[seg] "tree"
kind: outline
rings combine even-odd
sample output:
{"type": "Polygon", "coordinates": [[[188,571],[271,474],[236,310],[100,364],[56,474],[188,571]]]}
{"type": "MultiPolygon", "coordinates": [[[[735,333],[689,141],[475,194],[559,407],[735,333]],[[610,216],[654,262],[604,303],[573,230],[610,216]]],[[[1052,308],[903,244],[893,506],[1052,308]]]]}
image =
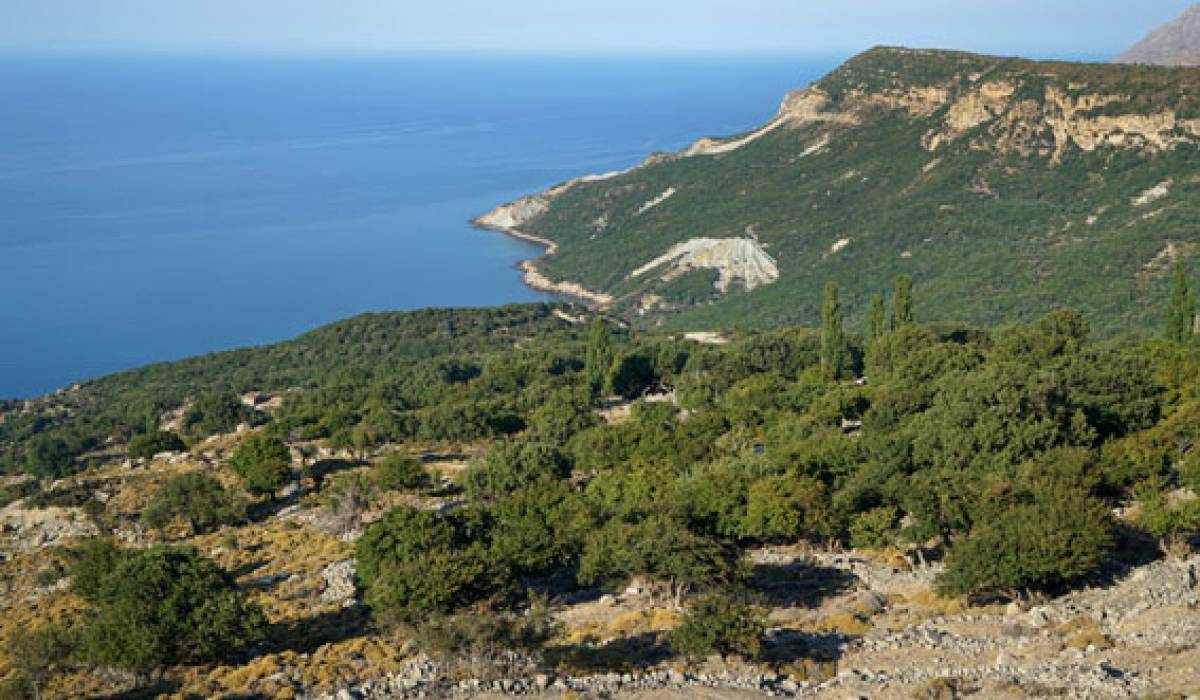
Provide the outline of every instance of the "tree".
{"type": "Polygon", "coordinates": [[[913,310],[912,279],[910,275],[900,275],[895,278],[895,283],[892,304],[891,329],[897,330],[914,322],[913,310]]]}
{"type": "Polygon", "coordinates": [[[262,434],[256,434],[251,436],[238,447],[229,461],[231,468],[243,481],[250,492],[257,495],[265,494],[270,497],[291,480],[290,454],[286,445],[277,438],[262,434]]]}
{"type": "Polygon", "coordinates": [[[420,460],[410,455],[397,451],[390,451],[375,465],[375,472],[378,482],[383,488],[391,490],[404,490],[408,491],[425,489],[432,486],[432,479],[420,460]]]}
{"type": "Polygon", "coordinates": [[[611,334],[607,323],[601,315],[595,315],[590,322],[585,359],[585,377],[594,395],[604,393],[607,389],[608,376],[613,363],[614,356],[611,334]]]}
{"type": "Polygon", "coordinates": [[[1015,503],[994,507],[980,516],[966,535],[956,540],[948,553],[946,569],[938,578],[938,587],[944,593],[961,594],[987,590],[1025,591],[1051,588],[1068,582],[1094,570],[1114,546],[1113,524],[1105,506],[1081,489],[1051,484],[1015,503]]]}
{"type": "Polygon", "coordinates": [[[831,379],[838,379],[845,368],[846,360],[846,345],[837,283],[830,282],[825,285],[822,311],[823,323],[821,338],[821,368],[825,375],[831,379]]]}
{"type": "Polygon", "coordinates": [[[1175,263],[1172,276],[1165,330],[1165,334],[1168,339],[1181,343],[1189,342],[1193,335],[1193,326],[1196,309],[1196,303],[1194,292],[1189,286],[1186,264],[1181,260],[1175,263]]]}
{"type": "Polygon", "coordinates": [[[173,432],[165,431],[156,431],[156,432],[137,435],[130,439],[127,455],[131,459],[148,459],[159,453],[183,451],[186,447],[179,435],[173,432]]]}
{"type": "Polygon", "coordinates": [[[873,341],[883,335],[886,330],[886,312],[882,294],[871,294],[869,301],[867,332],[868,340],[873,341]]]}
{"type": "Polygon", "coordinates": [[[570,475],[570,464],[556,446],[546,444],[518,441],[503,441],[493,446],[482,463],[473,465],[461,475],[462,482],[469,497],[477,501],[492,501],[499,500],[525,486],[544,480],[562,479],[570,475]]]}
{"type": "Polygon", "coordinates": [[[829,498],[824,484],[817,479],[797,474],[787,474],[761,479],[750,486],[745,517],[741,526],[741,535],[768,539],[775,538],[795,538],[805,535],[829,536],[834,534],[829,498]]]}
{"type": "Polygon", "coordinates": [[[618,585],[635,576],[644,576],[666,582],[670,588],[674,605],[680,608],[684,597],[693,587],[718,585],[731,582],[736,576],[737,549],[725,542],[693,533],[677,520],[663,516],[656,516],[633,523],[613,520],[588,536],[577,574],[581,584],[588,585],[599,583],[618,585]]]}
{"type": "Polygon", "coordinates": [[[48,434],[41,434],[28,446],[26,454],[26,471],[36,476],[46,478],[57,478],[74,470],[76,451],[64,439],[48,434]]]}
{"type": "Polygon", "coordinates": [[[184,414],[183,423],[186,430],[199,435],[208,435],[229,432],[242,423],[253,423],[259,416],[257,411],[243,404],[233,392],[227,391],[210,391],[199,396],[184,414]]]}
{"type": "Polygon", "coordinates": [[[681,625],[671,633],[671,648],[679,654],[695,659],[706,657],[715,653],[724,656],[735,653],[748,658],[758,657],[762,651],[767,621],[765,608],[755,604],[744,593],[723,590],[710,593],[696,601],[688,611],[681,625]]]}
{"type": "Polygon", "coordinates": [[[162,484],[142,512],[143,521],[151,528],[161,529],[176,519],[182,519],[188,523],[192,535],[212,530],[220,525],[238,521],[244,514],[244,509],[216,478],[200,472],[188,472],[170,478],[162,484]]]}
{"type": "Polygon", "coordinates": [[[446,514],[409,508],[395,508],[368,528],[355,547],[359,588],[364,591],[364,599],[376,620],[382,624],[413,623],[432,613],[449,612],[472,601],[486,589],[487,555],[479,540],[485,534],[472,519],[479,512],[469,510],[446,514]]]}
{"type": "Polygon", "coordinates": [[[261,641],[265,636],[266,620],[261,610],[238,590],[232,577],[193,548],[157,546],[144,550],[125,552],[116,567],[103,577],[91,598],[92,606],[85,614],[80,642],[83,659],[140,672],[167,665],[216,661],[228,658],[235,652],[261,641]]]}

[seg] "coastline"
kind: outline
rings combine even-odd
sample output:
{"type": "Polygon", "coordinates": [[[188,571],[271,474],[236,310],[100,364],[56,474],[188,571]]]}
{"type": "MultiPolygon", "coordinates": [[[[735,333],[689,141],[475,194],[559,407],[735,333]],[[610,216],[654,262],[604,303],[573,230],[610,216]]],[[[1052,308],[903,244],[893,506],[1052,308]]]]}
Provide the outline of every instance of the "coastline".
{"type": "Polygon", "coordinates": [[[504,234],[517,239],[542,245],[546,248],[541,255],[519,262],[516,266],[522,273],[522,282],[529,287],[540,292],[570,297],[601,308],[611,305],[615,298],[610,295],[587,289],[578,283],[565,281],[555,282],[540,272],[537,267],[537,260],[543,257],[556,254],[558,247],[558,243],[545,238],[524,232],[514,227],[502,226],[486,223],[486,215],[472,220],[471,223],[478,228],[504,234]]]}

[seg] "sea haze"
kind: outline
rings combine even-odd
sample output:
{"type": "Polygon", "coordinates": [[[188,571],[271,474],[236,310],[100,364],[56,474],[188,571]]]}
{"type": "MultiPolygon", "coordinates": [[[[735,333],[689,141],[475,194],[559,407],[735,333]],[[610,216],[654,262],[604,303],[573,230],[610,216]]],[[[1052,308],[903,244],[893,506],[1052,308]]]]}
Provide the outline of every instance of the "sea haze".
{"type": "Polygon", "coordinates": [[[739,133],[770,118],[786,90],[805,85],[836,65],[842,57],[613,59],[482,57],[220,57],[110,56],[0,57],[0,260],[0,397],[30,397],[98,374],[223,349],[287,339],[328,321],[368,311],[497,304],[542,298],[521,284],[513,263],[541,252],[536,246],[472,228],[466,221],[493,206],[576,175],[628,167],[652,151],[678,149],[700,136],[739,133]]]}

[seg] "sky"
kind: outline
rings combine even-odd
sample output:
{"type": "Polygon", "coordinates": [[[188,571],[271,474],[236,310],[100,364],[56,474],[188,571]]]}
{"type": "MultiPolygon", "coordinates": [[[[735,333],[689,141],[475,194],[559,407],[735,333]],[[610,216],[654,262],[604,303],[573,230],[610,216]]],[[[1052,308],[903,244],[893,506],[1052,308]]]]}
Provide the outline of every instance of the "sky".
{"type": "Polygon", "coordinates": [[[711,0],[0,0],[0,50],[29,51],[340,52],[353,51],[557,53],[599,54],[852,52],[878,44],[957,49],[1035,57],[1108,57],[1116,55],[1157,26],[1182,13],[1193,0],[711,0]]]}

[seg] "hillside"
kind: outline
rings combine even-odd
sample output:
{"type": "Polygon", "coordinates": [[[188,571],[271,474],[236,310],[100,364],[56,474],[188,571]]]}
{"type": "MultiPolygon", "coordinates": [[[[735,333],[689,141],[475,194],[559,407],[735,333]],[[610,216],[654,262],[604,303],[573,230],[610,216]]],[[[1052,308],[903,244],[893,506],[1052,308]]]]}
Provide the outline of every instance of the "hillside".
{"type": "Polygon", "coordinates": [[[104,377],[42,399],[0,405],[0,698],[153,697],[270,698],[711,698],[1180,697],[1199,692],[1200,567],[1200,354],[1194,338],[1094,341],[1080,316],[1062,309],[1029,324],[991,330],[896,323],[866,339],[800,328],[693,337],[629,328],[570,304],[370,314],[329,325],[285,343],[200,357],[104,377]]]}
{"type": "Polygon", "coordinates": [[[1115,60],[1120,63],[1174,66],[1200,66],[1200,5],[1193,5],[1179,17],[1155,30],[1115,60]]]}
{"type": "Polygon", "coordinates": [[[579,284],[619,313],[672,327],[768,326],[817,321],[821,289],[828,280],[839,282],[851,322],[864,319],[869,295],[886,291],[896,274],[911,274],[921,292],[916,312],[919,319],[987,324],[1031,318],[1061,304],[1078,308],[1101,334],[1149,327],[1159,309],[1171,261],[1192,256],[1197,241],[1200,193],[1200,77],[1195,70],[1033,61],[938,51],[876,48],[855,57],[817,83],[787,95],[775,120],[752,132],[725,139],[703,139],[678,154],[657,154],[625,173],[581,178],[499,208],[479,218],[480,225],[552,241],[555,250],[532,265],[540,283],[579,284]]]}

